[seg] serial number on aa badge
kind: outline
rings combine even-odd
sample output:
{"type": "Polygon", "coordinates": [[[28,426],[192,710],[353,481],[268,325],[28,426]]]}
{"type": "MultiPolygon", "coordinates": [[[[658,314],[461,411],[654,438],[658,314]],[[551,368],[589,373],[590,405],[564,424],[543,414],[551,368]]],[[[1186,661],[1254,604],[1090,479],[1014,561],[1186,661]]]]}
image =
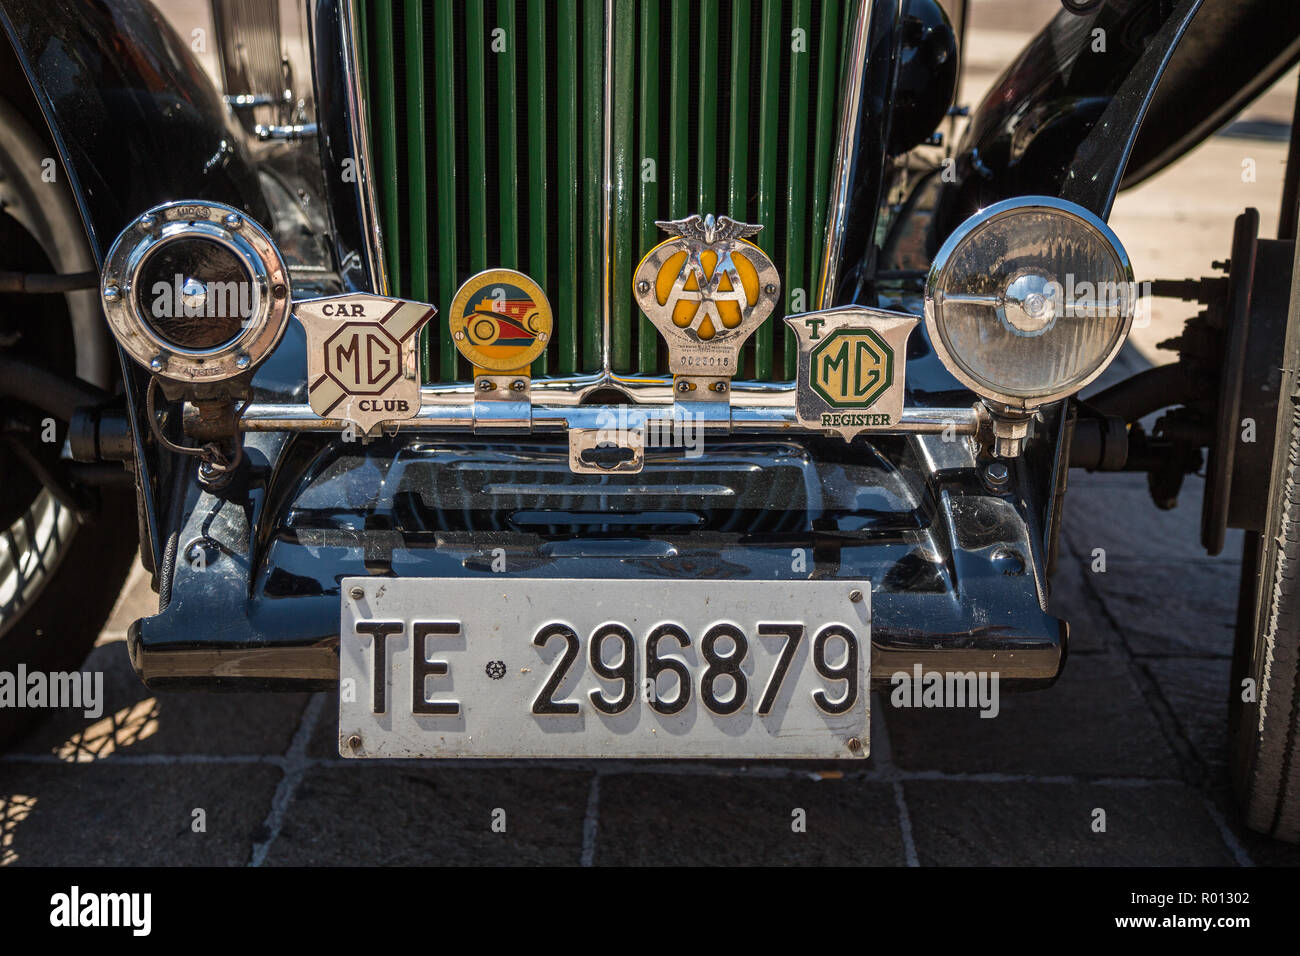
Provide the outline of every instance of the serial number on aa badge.
{"type": "Polygon", "coordinates": [[[348,578],[343,583],[340,641],[340,753],[352,757],[481,756],[763,757],[852,758],[867,756],[870,659],[869,583],[840,581],[745,582],[683,581],[666,588],[654,582],[621,580],[348,578]]]}

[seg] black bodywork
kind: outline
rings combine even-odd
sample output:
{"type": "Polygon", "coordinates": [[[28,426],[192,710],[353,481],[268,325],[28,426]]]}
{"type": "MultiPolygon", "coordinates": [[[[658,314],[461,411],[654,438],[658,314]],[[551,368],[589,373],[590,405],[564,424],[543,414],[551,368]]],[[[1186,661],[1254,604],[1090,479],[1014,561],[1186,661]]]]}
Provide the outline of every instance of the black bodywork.
{"type": "MultiPolygon", "coordinates": [[[[919,436],[855,441],[735,438],[712,443],[704,460],[652,454],[639,481],[683,487],[707,471],[751,504],[724,514],[679,492],[622,509],[600,504],[564,466],[564,447],[538,438],[498,443],[415,435],[350,445],[321,436],[250,432],[240,473],[218,493],[196,483],[193,463],[159,450],[142,419],[143,373],[123,360],[147,565],[155,571],[162,610],[133,627],[129,644],[139,673],[151,686],[326,686],[335,679],[340,579],[351,574],[458,576],[489,574],[493,549],[507,549],[514,572],[531,576],[677,578],[867,577],[873,582],[874,676],[913,667],[997,668],[1005,679],[1047,683],[1058,675],[1066,653],[1065,627],[1047,611],[1047,588],[1074,413],[1068,402],[1050,410],[1004,488],[988,488],[969,444],[919,436]],[[487,475],[517,484],[562,482],[564,494],[512,500],[482,492],[487,475]]],[[[951,43],[946,20],[930,0],[875,3],[836,301],[920,307],[915,283],[889,280],[890,260],[914,233],[912,257],[930,255],[962,219],[995,200],[1032,193],[1064,196],[1106,217],[1119,187],[1149,174],[1193,145],[1300,54],[1296,6],[1277,0],[1109,0],[1082,17],[1064,11],[1036,38],[977,109],[953,155],[955,176],[914,175],[916,164],[894,153],[915,146],[914,114],[948,108],[944,92],[927,91],[916,65],[951,43]],[[1080,54],[1095,29],[1106,30],[1110,53],[1090,60],[1080,54]],[[1250,37],[1250,59],[1224,57],[1245,32],[1250,37]],[[1179,95],[1191,85],[1198,89],[1195,111],[1179,95]]],[[[35,97],[76,192],[95,257],[134,216],[150,205],[187,196],[229,203],[270,225],[278,219],[252,145],[179,38],[149,3],[137,1],[5,0],[2,14],[14,61],[32,87],[8,95],[35,97]]],[[[295,296],[374,288],[358,188],[323,174],[354,154],[339,3],[310,2],[317,164],[301,181],[327,212],[309,282],[295,281],[295,296]]],[[[972,400],[940,364],[919,330],[908,353],[908,404],[959,406],[972,400]]],[[[303,332],[294,324],[254,381],[259,402],[303,401],[303,332]]]]}

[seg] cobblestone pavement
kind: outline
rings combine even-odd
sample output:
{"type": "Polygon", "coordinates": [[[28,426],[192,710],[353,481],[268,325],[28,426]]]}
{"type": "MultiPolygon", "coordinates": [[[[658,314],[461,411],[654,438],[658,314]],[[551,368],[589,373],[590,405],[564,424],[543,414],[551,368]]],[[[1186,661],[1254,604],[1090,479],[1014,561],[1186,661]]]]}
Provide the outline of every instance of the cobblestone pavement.
{"type": "MultiPolygon", "coordinates": [[[[1300,850],[1245,833],[1235,822],[1226,783],[1225,722],[1240,540],[1212,560],[1197,548],[1200,480],[1191,478],[1178,510],[1158,513],[1148,500],[1142,476],[1072,474],[1052,605],[1072,625],[1069,663],[1055,688],[1003,697],[998,719],[982,720],[973,712],[893,709],[880,694],[873,696],[872,756],[862,765],[713,762],[482,762],[342,761],[335,752],[335,702],[327,695],[198,695],[151,693],[131,673],[121,634],[132,619],[152,612],[154,597],[141,573],[134,576],[87,666],[105,671],[106,711],[96,722],[60,712],[0,760],[0,864],[82,864],[682,863],[1029,864],[1300,864],[1300,850]],[[807,832],[791,832],[794,809],[805,810],[807,832]],[[505,834],[490,826],[496,809],[506,811],[505,834]],[[1091,828],[1097,808],[1106,810],[1106,832],[1091,828]],[[1093,571],[1097,549],[1105,551],[1105,572],[1093,571]],[[202,810],[207,829],[194,833],[195,810],[202,810]]],[[[1226,252],[1232,215],[1251,202],[1275,222],[1282,145],[1214,140],[1172,171],[1120,199],[1115,223],[1143,277],[1198,275],[1226,252]],[[1258,189],[1236,192],[1241,156],[1259,157],[1258,189]],[[1207,194],[1216,197],[1212,215],[1198,205],[1207,194]]],[[[1023,0],[980,0],[974,10],[995,28],[982,48],[992,60],[1015,53],[1025,28],[1010,29],[1023,0]]],[[[1145,355],[1159,359],[1150,347],[1180,320],[1157,313],[1155,330],[1135,336],[1145,355]]],[[[1290,101],[1271,94],[1264,107],[1285,117],[1290,101]]],[[[972,83],[989,82],[992,66],[975,62],[972,83]]]]}

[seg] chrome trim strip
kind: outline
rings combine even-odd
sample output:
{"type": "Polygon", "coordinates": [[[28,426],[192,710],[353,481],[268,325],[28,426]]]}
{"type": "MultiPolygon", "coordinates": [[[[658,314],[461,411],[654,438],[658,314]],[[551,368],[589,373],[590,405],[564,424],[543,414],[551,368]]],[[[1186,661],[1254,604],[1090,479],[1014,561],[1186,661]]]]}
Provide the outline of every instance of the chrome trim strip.
{"type": "Polygon", "coordinates": [[[340,5],[340,23],[344,78],[349,114],[349,138],[353,156],[358,162],[355,179],[363,230],[367,240],[365,254],[367,268],[376,294],[389,295],[389,285],[383,253],[382,227],[377,212],[377,200],[373,186],[371,157],[365,99],[360,90],[360,55],[355,27],[357,13],[355,0],[345,0],[340,5]]]}
{"type": "Polygon", "coordinates": [[[602,339],[601,347],[602,368],[607,376],[612,373],[611,355],[612,317],[612,222],[613,176],[612,164],[613,56],[613,0],[605,0],[604,73],[605,77],[603,129],[603,180],[602,251],[602,339]]]}
{"type": "Polygon", "coordinates": [[[816,309],[827,309],[834,306],[834,291],[838,276],[844,229],[848,214],[849,190],[865,74],[873,0],[859,0],[853,31],[853,39],[845,69],[843,92],[837,136],[837,145],[831,183],[830,207],[827,221],[816,309]]]}
{"type": "MultiPolygon", "coordinates": [[[[684,421],[683,414],[673,405],[670,388],[665,400],[653,405],[579,405],[575,396],[568,396],[568,403],[532,404],[529,432],[563,433],[573,429],[641,428],[649,421],[684,421]]],[[[822,435],[824,431],[804,428],[798,424],[793,401],[778,405],[733,405],[723,417],[713,417],[703,411],[695,423],[706,432],[740,434],[766,433],[822,435]]],[[[867,434],[937,434],[979,435],[989,419],[981,404],[965,407],[939,408],[905,408],[897,425],[890,429],[867,434]]],[[[239,421],[242,432],[288,431],[341,432],[346,425],[341,419],[322,419],[306,404],[282,405],[258,402],[249,406],[239,421]]],[[[384,425],[387,432],[473,431],[476,423],[474,405],[461,402],[431,402],[428,396],[417,418],[384,425]]]]}

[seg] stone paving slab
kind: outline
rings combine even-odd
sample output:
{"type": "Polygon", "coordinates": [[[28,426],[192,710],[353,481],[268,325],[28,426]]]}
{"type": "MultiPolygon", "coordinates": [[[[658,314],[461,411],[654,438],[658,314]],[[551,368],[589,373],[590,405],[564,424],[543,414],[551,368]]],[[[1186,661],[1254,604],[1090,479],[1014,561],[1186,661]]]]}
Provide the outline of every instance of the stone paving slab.
{"type": "Polygon", "coordinates": [[[1104,574],[1093,575],[1093,585],[1099,593],[1112,620],[1117,621],[1128,645],[1136,655],[1231,657],[1240,565],[1209,561],[1189,560],[1155,563],[1112,562],[1104,574]]]}
{"type": "Polygon", "coordinates": [[[698,776],[627,774],[601,777],[599,791],[599,826],[595,863],[618,865],[898,865],[906,861],[893,787],[857,780],[772,780],[698,776]],[[805,832],[794,830],[802,822],[805,832]]]}
{"type": "Polygon", "coordinates": [[[103,675],[103,715],[87,719],[82,711],[58,710],[10,749],[22,754],[56,753],[83,763],[115,754],[145,755],[168,754],[249,755],[282,753],[288,747],[308,694],[210,693],[153,692],[142,684],[131,667],[124,642],[112,641],[95,646],[82,669],[103,675]]]}
{"type": "Polygon", "coordinates": [[[1101,784],[1007,783],[921,781],[903,783],[920,865],[987,865],[1228,866],[1236,862],[1200,793],[1183,785],[1114,786],[1101,784]],[[1095,809],[1105,810],[1105,833],[1093,832],[1095,809]]]}
{"type": "Polygon", "coordinates": [[[1228,763],[1227,740],[1228,702],[1231,662],[1227,659],[1211,659],[1170,658],[1145,660],[1140,664],[1152,677],[1164,699],[1169,705],[1181,730],[1204,765],[1211,780],[1226,780],[1228,763]]]}
{"type": "Polygon", "coordinates": [[[591,774],[543,769],[450,769],[424,764],[358,766],[351,763],[341,766],[316,766],[307,770],[292,799],[283,829],[278,833],[265,862],[269,865],[575,865],[580,861],[591,774]],[[492,829],[496,820],[505,832],[492,829]]]}
{"type": "Polygon", "coordinates": [[[1127,662],[1116,655],[1094,655],[1069,659],[1063,675],[1051,689],[1017,693],[1001,691],[999,716],[983,719],[975,709],[922,709],[886,707],[875,715],[887,722],[895,766],[906,771],[1055,775],[1095,777],[1116,776],[1173,779],[1179,776],[1180,767],[1137,685],[1129,674],[1127,662]]]}
{"type": "Polygon", "coordinates": [[[249,860],[255,839],[282,773],[276,766],[252,763],[232,764],[180,762],[123,766],[104,761],[89,765],[6,762],[0,765],[0,864],[85,866],[130,865],[201,866],[207,865],[240,866],[249,860]],[[205,832],[194,832],[196,808],[204,811],[205,832]]]}

